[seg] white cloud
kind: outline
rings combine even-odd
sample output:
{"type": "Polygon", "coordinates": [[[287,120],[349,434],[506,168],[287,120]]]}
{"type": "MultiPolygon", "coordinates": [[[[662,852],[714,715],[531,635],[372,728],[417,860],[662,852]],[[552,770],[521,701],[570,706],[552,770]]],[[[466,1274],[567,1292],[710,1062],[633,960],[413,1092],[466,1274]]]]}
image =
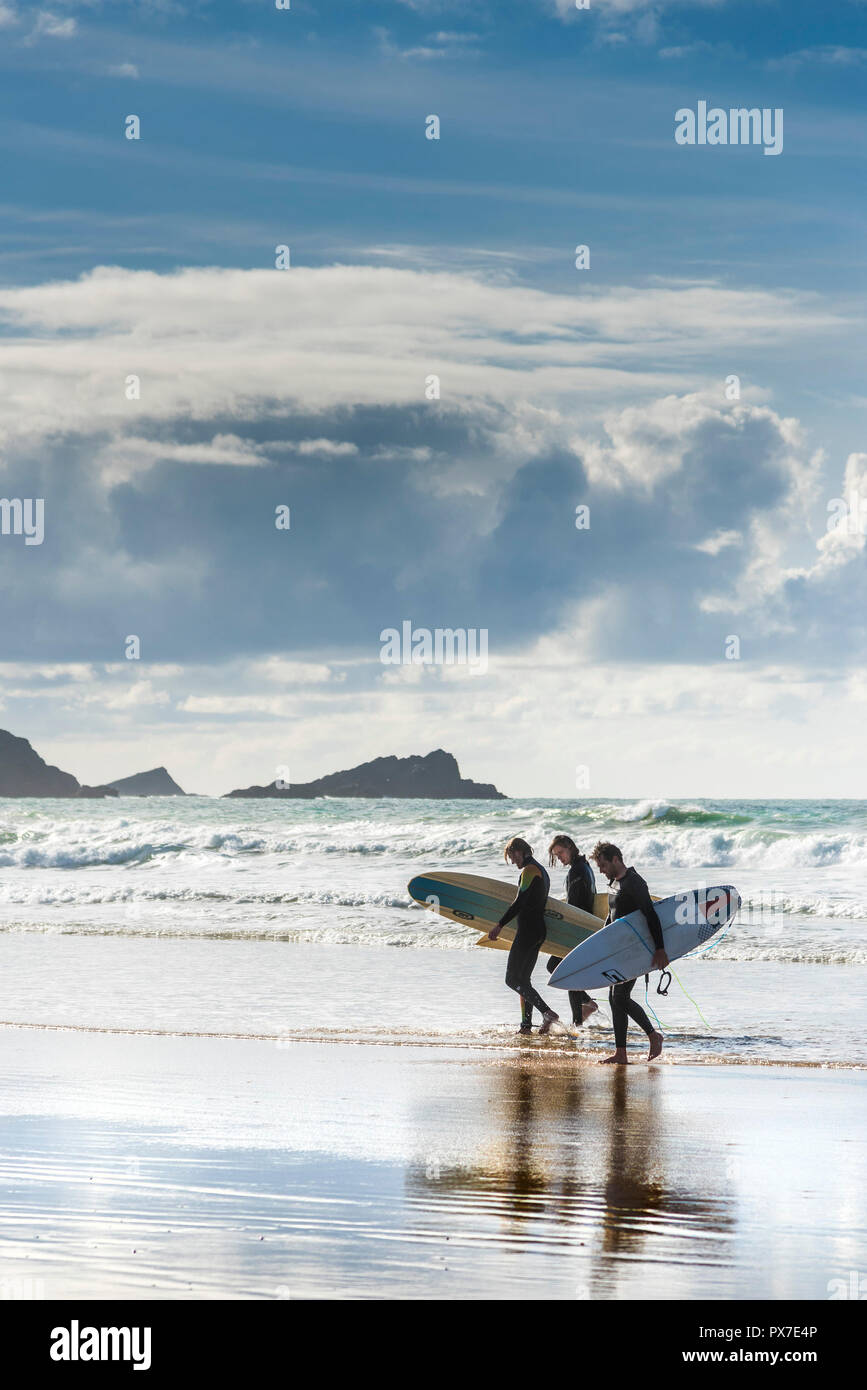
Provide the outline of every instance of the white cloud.
{"type": "Polygon", "coordinates": [[[743,536],[739,531],[730,530],[726,531],[720,531],[694,546],[695,550],[714,556],[718,555],[725,549],[736,546],[741,546],[744,540],[743,536]]]}
{"type": "Polygon", "coordinates": [[[193,714],[230,716],[264,714],[280,718],[290,718],[298,714],[298,706],[296,702],[284,696],[256,695],[252,693],[238,696],[221,695],[189,696],[177,705],[179,711],[193,714]]]}
{"type": "Polygon", "coordinates": [[[0,28],[6,28],[15,26],[20,21],[20,17],[17,11],[13,6],[4,3],[0,3],[0,28]]]}
{"type": "Polygon", "coordinates": [[[167,706],[171,700],[168,692],[157,689],[149,679],[137,678],[124,687],[109,686],[80,696],[80,701],[85,704],[96,704],[109,711],[124,711],[145,706],[167,706]]]}
{"type": "Polygon", "coordinates": [[[818,67],[859,68],[867,64],[867,48],[828,44],[816,46],[796,51],[768,61],[767,67],[772,70],[797,71],[805,67],[818,67]]]}
{"type": "Polygon", "coordinates": [[[333,441],[325,438],[301,440],[295,445],[288,445],[303,456],[322,455],[330,457],[350,457],[358,454],[358,447],[353,443],[345,441],[333,441]]]}
{"type": "Polygon", "coordinates": [[[139,77],[139,68],[134,64],[126,62],[109,68],[109,74],[113,76],[124,77],[135,79],[139,77]]]}
{"type": "MultiPolygon", "coordinates": [[[[302,662],[274,655],[252,663],[249,669],[250,679],[256,681],[260,680],[289,685],[307,685],[324,683],[332,680],[333,672],[328,665],[321,663],[302,662]]],[[[342,679],[341,674],[336,679],[342,679]]]]}
{"type": "Polygon", "coordinates": [[[619,402],[683,389],[702,369],[716,377],[721,353],[773,349],[849,328],[847,310],[830,307],[817,294],[733,289],[708,283],[655,284],[643,290],[620,286],[588,288],[579,296],[493,282],[477,275],[364,266],[276,271],[186,269],[170,274],[102,267],[76,281],[0,289],[0,314],[19,331],[0,340],[0,370],[7,387],[0,401],[0,447],[14,439],[35,444],[53,432],[113,434],[102,461],[110,470],[149,465],[160,451],[179,460],[254,465],[262,455],[256,445],[232,435],[217,436],[209,445],[158,444],[142,438],[142,421],[196,421],[296,410],[300,402],[308,413],[362,405],[423,405],[426,376],[439,375],[447,409],[519,417],[522,410],[529,438],[556,437],[574,420],[619,402]],[[122,384],[128,372],[142,377],[142,401],[127,402],[122,384]]]}
{"type": "Polygon", "coordinates": [[[867,453],[853,453],[848,458],[845,467],[840,497],[834,501],[846,508],[845,516],[838,518],[836,510],[829,507],[829,526],[833,520],[837,522],[818,541],[819,560],[809,574],[825,574],[855,560],[862,555],[867,547],[867,453]]]}
{"type": "Polygon", "coordinates": [[[77,32],[77,21],[73,16],[63,17],[50,11],[41,10],[37,12],[35,23],[30,36],[32,38],[44,37],[65,38],[73,38],[77,32]]]}
{"type": "Polygon", "coordinates": [[[640,490],[649,493],[666,480],[689,469],[694,479],[698,468],[716,467],[716,459],[709,450],[703,462],[698,442],[713,435],[725,442],[727,436],[740,447],[751,431],[769,424],[780,433],[782,443],[792,446],[780,456],[792,489],[801,488],[812,474],[795,421],[785,421],[769,408],[742,402],[723,406],[708,393],[693,393],[682,397],[672,395],[645,405],[628,407],[603,419],[607,439],[599,441],[577,437],[571,441],[573,450],[581,457],[591,483],[607,488],[640,490]]]}
{"type": "Polygon", "coordinates": [[[95,457],[105,484],[114,484],[140,474],[157,463],[165,462],[233,466],[259,466],[268,461],[259,445],[231,434],[214,435],[211,441],[188,445],[141,438],[134,436],[122,437],[105,446],[95,457]]]}
{"type": "Polygon", "coordinates": [[[85,682],[94,680],[94,668],[88,663],[46,663],[33,662],[27,663],[9,662],[0,664],[0,679],[15,679],[19,681],[31,681],[37,684],[44,682],[68,681],[85,682]]]}

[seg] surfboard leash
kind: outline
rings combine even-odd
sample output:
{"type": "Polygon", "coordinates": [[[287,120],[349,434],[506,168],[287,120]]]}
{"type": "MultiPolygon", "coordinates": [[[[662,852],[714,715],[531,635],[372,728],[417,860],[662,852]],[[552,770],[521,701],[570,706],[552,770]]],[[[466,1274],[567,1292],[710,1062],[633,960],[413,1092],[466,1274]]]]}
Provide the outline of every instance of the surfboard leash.
{"type": "MultiPolygon", "coordinates": [[[[695,958],[704,954],[713,949],[721,942],[733,925],[735,920],[734,915],[721,934],[699,950],[691,952],[683,959],[695,958]]],[[[672,972],[681,989],[693,1005],[706,1028],[710,1031],[710,1027],[696,1002],[685,988],[677,975],[672,972]]]]}
{"type": "Polygon", "coordinates": [[[685,988],[676,973],[672,971],[674,978],[677,982],[683,992],[693,1005],[705,1027],[710,1031],[710,1026],[701,1011],[697,1003],[685,988]]]}
{"type": "MultiPolygon", "coordinates": [[[[645,974],[645,1000],[646,1006],[658,1026],[660,1032],[664,1032],[664,1026],[651,1005],[649,1003],[648,990],[649,980],[649,976],[645,974]]],[[[658,988],[657,992],[661,992],[658,988]]]]}

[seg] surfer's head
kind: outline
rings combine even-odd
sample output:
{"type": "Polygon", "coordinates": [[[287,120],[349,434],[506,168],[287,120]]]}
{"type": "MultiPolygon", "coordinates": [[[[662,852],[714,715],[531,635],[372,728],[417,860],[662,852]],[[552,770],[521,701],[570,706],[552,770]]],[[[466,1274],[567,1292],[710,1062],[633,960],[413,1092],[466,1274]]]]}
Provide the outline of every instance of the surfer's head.
{"type": "Polygon", "coordinates": [[[565,867],[578,861],[581,857],[580,851],[572,838],[564,834],[559,834],[553,838],[548,850],[550,866],[558,862],[565,867]]]}
{"type": "Polygon", "coordinates": [[[506,845],[504,851],[504,859],[511,862],[520,868],[528,859],[532,858],[532,850],[529,844],[523,839],[519,837],[513,837],[506,845]]]}
{"type": "Polygon", "coordinates": [[[601,841],[596,844],[591,856],[602,873],[611,884],[617,876],[624,865],[621,850],[614,843],[601,841]]]}

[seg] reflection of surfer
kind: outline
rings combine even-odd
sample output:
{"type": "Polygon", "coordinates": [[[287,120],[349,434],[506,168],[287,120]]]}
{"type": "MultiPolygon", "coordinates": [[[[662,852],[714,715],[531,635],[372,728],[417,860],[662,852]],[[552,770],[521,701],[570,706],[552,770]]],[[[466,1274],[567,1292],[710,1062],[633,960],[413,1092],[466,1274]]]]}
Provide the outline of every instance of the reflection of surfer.
{"type": "MultiPolygon", "coordinates": [[[[633,868],[625,866],[620,849],[612,843],[599,841],[591,856],[616,892],[612,895],[606,925],[639,909],[644,914],[655,948],[650,970],[664,969],[669,963],[665,950],[661,925],[651,899],[646,881],[633,868]]],[[[664,1038],[651,1024],[645,1012],[630,996],[635,980],[619,982],[610,988],[609,994],[615,1037],[615,1054],[602,1060],[607,1063],[624,1064],[628,1062],[626,1044],[629,1016],[645,1031],[650,1041],[648,1061],[660,1055],[664,1038]]]]}
{"type": "MultiPolygon", "coordinates": [[[[488,934],[490,940],[496,940],[501,929],[517,916],[517,930],[508,956],[505,980],[507,986],[517,992],[528,1009],[537,1008],[543,1016],[539,1032],[546,1035],[559,1016],[551,1010],[533,986],[531,976],[546,934],[544,915],[550,884],[548,873],[533,857],[531,848],[525,840],[514,836],[505,846],[504,857],[521,871],[517,896],[496,925],[488,934]]],[[[529,1031],[529,1024],[522,1023],[522,1031],[529,1031]]]]}
{"type": "MultiPolygon", "coordinates": [[[[558,834],[549,845],[549,863],[553,866],[556,860],[567,869],[565,889],[567,902],[593,915],[594,910],[596,885],[592,867],[571,838],[564,834],[558,834]]],[[[571,989],[568,993],[574,1024],[580,1027],[599,1007],[585,991],[571,989]]],[[[548,973],[552,972],[560,963],[559,957],[551,956],[547,963],[548,973]]]]}

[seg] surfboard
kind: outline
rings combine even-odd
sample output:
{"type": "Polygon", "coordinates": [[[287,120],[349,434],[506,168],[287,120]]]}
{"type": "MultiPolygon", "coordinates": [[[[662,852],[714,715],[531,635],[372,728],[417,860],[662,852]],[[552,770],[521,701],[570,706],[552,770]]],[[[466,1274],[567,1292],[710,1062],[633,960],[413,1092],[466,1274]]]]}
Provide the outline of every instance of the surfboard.
{"type": "MultiPolygon", "coordinates": [[[[512,943],[514,933],[511,929],[506,937],[505,930],[493,942],[486,934],[477,940],[476,945],[483,947],[494,949],[508,950],[512,943]]],[[[598,918],[600,926],[603,925],[609,909],[609,893],[596,893],[594,899],[594,915],[598,918]]],[[[562,906],[569,906],[565,902],[562,906]]],[[[658,900],[652,895],[654,901],[658,900]]],[[[548,899],[553,902],[558,900],[548,899]]]]}
{"type": "MultiPolygon", "coordinates": [[[[426,873],[413,878],[408,885],[408,891],[414,900],[429,907],[439,915],[473,930],[487,932],[500,918],[515,896],[517,886],[479,876],[447,871],[426,873]]],[[[604,919],[571,906],[565,902],[548,896],[545,914],[546,936],[539,953],[564,957],[589,936],[601,929],[604,919]]],[[[503,928],[495,943],[483,938],[477,943],[508,950],[514,939],[517,924],[514,920],[503,928]]],[[[605,900],[607,912],[607,895],[596,895],[605,900]]]]}
{"type": "MultiPolygon", "coordinates": [[[[550,978],[550,983],[558,988],[591,990],[634,979],[648,972],[655,948],[644,914],[636,911],[608,925],[576,947],[556,968],[550,978]]],[[[674,961],[707,942],[731,921],[742,902],[736,888],[723,886],[680,893],[657,902],[656,907],[663,933],[664,946],[670,961],[674,961]]]]}

